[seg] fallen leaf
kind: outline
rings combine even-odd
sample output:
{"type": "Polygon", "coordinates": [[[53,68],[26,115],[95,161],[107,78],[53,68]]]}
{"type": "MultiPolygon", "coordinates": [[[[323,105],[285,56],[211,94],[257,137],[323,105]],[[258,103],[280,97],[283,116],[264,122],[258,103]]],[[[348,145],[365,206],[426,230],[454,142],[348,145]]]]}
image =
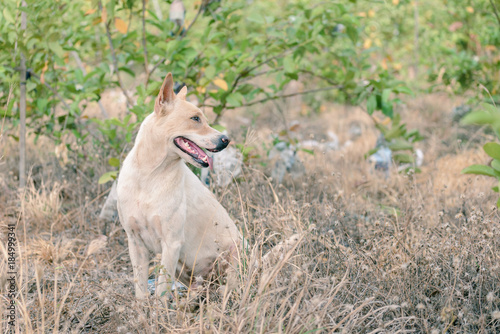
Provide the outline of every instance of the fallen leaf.
{"type": "Polygon", "coordinates": [[[91,9],[87,10],[84,14],[85,15],[90,15],[96,12],[96,9],[91,9]]]}

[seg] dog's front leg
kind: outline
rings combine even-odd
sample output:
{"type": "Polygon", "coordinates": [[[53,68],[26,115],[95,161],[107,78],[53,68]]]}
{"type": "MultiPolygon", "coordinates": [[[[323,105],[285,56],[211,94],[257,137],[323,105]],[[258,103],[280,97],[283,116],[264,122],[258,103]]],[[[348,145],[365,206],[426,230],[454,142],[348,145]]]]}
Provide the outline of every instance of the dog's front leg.
{"type": "Polygon", "coordinates": [[[162,268],[160,276],[158,280],[158,286],[157,295],[162,296],[171,292],[173,284],[176,278],[176,271],[178,260],[179,262],[180,253],[183,241],[182,235],[178,234],[176,237],[168,238],[169,239],[161,243],[162,249],[161,262],[162,268]]]}
{"type": "Polygon", "coordinates": [[[134,280],[135,292],[136,298],[141,299],[145,298],[149,295],[147,288],[149,257],[149,252],[143,243],[142,240],[137,238],[133,235],[128,235],[128,240],[130,257],[133,268],[134,280]]]}
{"type": "Polygon", "coordinates": [[[157,296],[163,296],[167,293],[171,293],[172,285],[176,278],[176,269],[180,256],[181,248],[184,242],[184,227],[186,218],[185,214],[185,210],[176,210],[174,214],[169,217],[170,219],[162,221],[159,217],[155,217],[156,219],[155,224],[162,234],[161,243],[161,261],[162,269],[158,281],[157,296]]]}

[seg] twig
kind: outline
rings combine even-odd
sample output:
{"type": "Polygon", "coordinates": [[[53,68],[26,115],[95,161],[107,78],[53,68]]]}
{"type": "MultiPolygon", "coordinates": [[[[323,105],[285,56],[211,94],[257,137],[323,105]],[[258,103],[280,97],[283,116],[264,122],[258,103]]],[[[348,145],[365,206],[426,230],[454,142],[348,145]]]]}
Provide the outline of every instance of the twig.
{"type": "MultiPolygon", "coordinates": [[[[144,55],[144,63],[145,71],[147,74],[148,70],[148,56],[146,39],[145,20],[145,18],[146,0],[142,0],[142,40],[144,55]]],[[[147,82],[149,79],[147,76],[146,79],[145,85],[147,86],[147,82]]]]}
{"type": "MultiPolygon", "coordinates": [[[[239,73],[231,87],[228,92],[228,94],[232,93],[241,79],[249,75],[253,71],[258,68],[272,61],[273,60],[284,56],[298,47],[305,43],[300,43],[302,44],[297,45],[290,49],[284,51],[274,56],[269,58],[262,62],[249,68],[245,68],[239,73]]],[[[216,117],[213,124],[217,124],[217,123],[223,112],[226,107],[227,101],[222,104],[220,113],[216,117]]],[[[251,62],[253,63],[258,54],[256,54],[251,62]]],[[[234,108],[227,108],[229,109],[235,109],[234,108]]],[[[279,96],[275,98],[280,98],[279,96]]],[[[255,102],[258,103],[260,102],[255,102]]]]}
{"type": "MultiPolygon", "coordinates": [[[[249,106],[266,102],[272,100],[288,98],[307,94],[312,93],[323,91],[326,91],[336,89],[342,89],[344,85],[338,85],[336,86],[332,86],[307,90],[301,92],[293,93],[282,95],[278,95],[265,98],[247,103],[242,105],[242,107],[246,107],[249,106]]],[[[228,107],[228,109],[234,109],[237,107],[228,107]]]]}
{"type": "MultiPolygon", "coordinates": [[[[19,186],[22,190],[26,184],[26,116],[26,59],[23,51],[21,51],[20,72],[20,101],[19,105],[20,113],[19,148],[20,150],[19,167],[19,186]]],[[[24,37],[24,31],[26,30],[27,22],[27,16],[26,11],[22,11],[21,16],[21,38],[24,37]]],[[[23,0],[20,7],[27,7],[26,2],[23,0]]]]}
{"type": "MultiPolygon", "coordinates": [[[[199,16],[204,9],[204,8],[201,4],[195,17],[186,30],[179,35],[179,40],[182,40],[187,34],[197,20],[199,16]]],[[[165,62],[167,58],[165,57],[164,57],[157,62],[149,72],[147,70],[146,83],[146,87],[151,76],[154,72],[159,66],[160,65],[165,62]]]]}
{"type": "Polygon", "coordinates": [[[419,64],[419,15],[418,0],[414,0],[414,22],[415,20],[414,27],[414,64],[415,78],[419,77],[418,76],[419,64]]]}
{"type": "MultiPolygon", "coordinates": [[[[270,96],[259,100],[252,101],[248,103],[243,104],[238,107],[229,106],[224,109],[233,109],[241,107],[246,107],[278,99],[283,99],[317,92],[330,90],[335,89],[342,89],[344,85],[338,85],[336,86],[332,86],[320,88],[313,89],[300,92],[281,95],[270,96]]],[[[216,124],[222,115],[222,113],[216,115],[216,117],[213,123],[216,124]]],[[[201,105],[207,107],[216,107],[213,105],[201,105]]]]}
{"type": "Polygon", "coordinates": [[[197,20],[199,16],[204,9],[205,8],[201,3],[198,11],[195,16],[195,17],[188,27],[180,36],[181,40],[185,36],[192,27],[197,20]]]}
{"type": "Polygon", "coordinates": [[[490,0],[491,6],[493,7],[493,11],[496,17],[499,24],[500,26],[500,17],[497,10],[496,6],[494,4],[493,0],[490,0]]]}
{"type": "MultiPolygon", "coordinates": [[[[112,58],[113,61],[114,71],[117,77],[118,82],[121,90],[125,97],[126,97],[127,105],[130,109],[133,105],[132,101],[125,89],[123,85],[119,71],[118,64],[114,48],[112,40],[108,22],[104,22],[104,23],[109,44],[112,58]]],[[[98,6],[101,13],[102,14],[103,9],[101,0],[98,1],[98,6]]]]}
{"type": "Polygon", "coordinates": [[[331,85],[337,85],[337,83],[333,81],[329,78],[315,73],[312,71],[307,70],[303,69],[302,69],[298,71],[304,73],[311,75],[311,76],[319,78],[327,82],[331,85]]]}

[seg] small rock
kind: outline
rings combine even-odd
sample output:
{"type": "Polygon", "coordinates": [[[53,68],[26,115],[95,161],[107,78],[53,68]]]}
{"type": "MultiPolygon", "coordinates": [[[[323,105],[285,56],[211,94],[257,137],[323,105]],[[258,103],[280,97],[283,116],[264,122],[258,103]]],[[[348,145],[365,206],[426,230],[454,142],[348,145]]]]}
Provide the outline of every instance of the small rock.
{"type": "Polygon", "coordinates": [[[457,106],[452,109],[452,120],[455,122],[459,122],[463,117],[469,113],[472,109],[470,106],[464,104],[460,104],[462,105],[457,106]]]}
{"type": "MultiPolygon", "coordinates": [[[[181,282],[175,281],[173,282],[171,291],[173,292],[177,291],[180,296],[181,296],[187,291],[187,287],[183,284],[181,282]]],[[[154,279],[148,279],[148,287],[147,287],[150,294],[154,294],[156,287],[156,279],[152,278],[154,279]]]]}
{"type": "Polygon", "coordinates": [[[204,184],[209,185],[211,179],[217,187],[225,187],[229,185],[235,177],[236,177],[242,172],[243,157],[240,151],[233,147],[229,147],[224,150],[213,155],[213,172],[207,168],[202,169],[200,178],[204,184]]]}
{"type": "Polygon", "coordinates": [[[380,146],[379,149],[375,153],[370,156],[369,161],[373,163],[374,163],[374,168],[377,170],[381,170],[387,173],[392,162],[392,151],[386,146],[380,146]]]}
{"type": "Polygon", "coordinates": [[[362,129],[359,123],[357,122],[352,122],[349,127],[348,133],[349,133],[351,141],[356,139],[362,135],[362,129]]]}
{"type": "Polygon", "coordinates": [[[284,177],[287,172],[291,174],[292,178],[297,179],[305,174],[305,168],[303,164],[297,156],[297,149],[294,145],[289,145],[285,142],[279,142],[270,151],[268,156],[270,160],[277,159],[274,167],[271,173],[271,177],[279,183],[281,183],[284,177]]]}

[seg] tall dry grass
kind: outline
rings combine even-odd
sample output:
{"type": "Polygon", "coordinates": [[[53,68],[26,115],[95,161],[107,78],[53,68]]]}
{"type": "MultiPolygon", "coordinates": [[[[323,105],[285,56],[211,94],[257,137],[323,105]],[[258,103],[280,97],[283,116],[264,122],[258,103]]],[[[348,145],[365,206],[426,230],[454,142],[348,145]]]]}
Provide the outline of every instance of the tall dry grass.
{"type": "MultiPolygon", "coordinates": [[[[374,144],[376,132],[364,113],[356,109],[334,106],[317,116],[302,119],[297,112],[287,116],[301,121],[298,137],[319,139],[328,130],[334,130],[343,142],[349,139],[348,125],[357,121],[364,133],[343,150],[301,155],[308,173],[298,181],[287,178],[281,186],[268,178],[270,166],[263,167],[256,161],[250,163],[236,182],[227,188],[214,190],[249,242],[248,251],[242,253],[237,285],[230,288],[224,278],[216,278],[216,284],[180,297],[168,308],[153,297],[146,301],[136,301],[133,296],[132,275],[125,234],[117,221],[107,226],[97,218],[105,190],[97,187],[97,178],[104,168],[100,161],[76,161],[62,168],[52,153],[32,150],[29,156],[33,168],[28,187],[22,193],[16,190],[15,172],[16,166],[15,146],[11,142],[0,172],[1,275],[2,307],[6,308],[6,230],[8,223],[16,223],[19,242],[17,254],[17,331],[31,333],[172,333],[407,333],[494,333],[500,331],[500,224],[490,180],[473,176],[459,176],[459,170],[471,163],[486,162],[476,143],[467,143],[467,135],[479,142],[487,140],[487,136],[451,123],[447,114],[453,102],[438,95],[409,101],[403,115],[411,127],[418,127],[427,136],[421,147],[427,155],[421,174],[403,175],[392,172],[388,178],[371,170],[362,155],[374,144]],[[299,232],[302,240],[295,247],[276,256],[269,267],[259,266],[261,257],[275,245],[299,232]]],[[[280,116],[270,110],[258,122],[248,142],[258,148],[271,131],[281,131],[280,116]]],[[[243,142],[249,132],[240,129],[242,115],[227,120],[236,142],[243,142]]],[[[2,317],[2,330],[7,330],[6,318],[2,317]]]]}

